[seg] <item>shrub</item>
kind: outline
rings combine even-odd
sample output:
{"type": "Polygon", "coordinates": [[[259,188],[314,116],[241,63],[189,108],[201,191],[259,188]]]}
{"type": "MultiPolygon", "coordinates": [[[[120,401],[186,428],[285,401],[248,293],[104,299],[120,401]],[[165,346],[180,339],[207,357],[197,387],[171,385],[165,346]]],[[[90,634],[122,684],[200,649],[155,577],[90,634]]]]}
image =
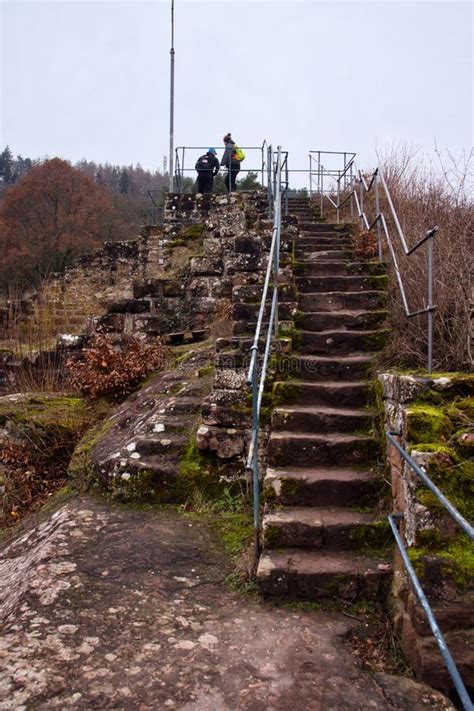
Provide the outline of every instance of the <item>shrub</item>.
{"type": "Polygon", "coordinates": [[[127,396],[139,385],[141,381],[151,373],[164,368],[168,358],[168,351],[158,340],[152,343],[145,343],[135,338],[129,338],[124,345],[118,346],[114,344],[110,336],[102,334],[94,337],[87,347],[83,349],[79,357],[71,358],[67,363],[70,383],[86,396],[93,398],[105,397],[111,399],[119,399],[127,396]]]}

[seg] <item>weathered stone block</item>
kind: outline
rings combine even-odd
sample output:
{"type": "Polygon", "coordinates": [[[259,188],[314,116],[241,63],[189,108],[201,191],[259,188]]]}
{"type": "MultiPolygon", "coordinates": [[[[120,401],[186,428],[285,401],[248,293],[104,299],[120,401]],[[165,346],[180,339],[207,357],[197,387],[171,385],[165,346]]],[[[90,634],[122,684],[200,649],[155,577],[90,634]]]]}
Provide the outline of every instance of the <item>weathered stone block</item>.
{"type": "Polygon", "coordinates": [[[227,266],[227,272],[231,274],[238,272],[256,271],[261,269],[262,266],[259,254],[240,254],[228,259],[227,266]]]}
{"type": "Polygon", "coordinates": [[[204,425],[198,429],[196,436],[196,443],[199,450],[209,450],[214,452],[220,459],[229,459],[241,455],[244,449],[244,439],[243,434],[234,428],[225,428],[211,427],[204,425]]]}
{"type": "Polygon", "coordinates": [[[247,385],[246,378],[246,372],[243,370],[236,371],[231,367],[227,368],[223,368],[216,371],[214,384],[216,388],[226,390],[247,390],[249,386],[247,385]]]}
{"type": "Polygon", "coordinates": [[[180,280],[163,280],[163,297],[177,297],[182,296],[186,289],[186,285],[184,281],[180,280]]]}
{"type": "Polygon", "coordinates": [[[252,235],[241,235],[234,238],[234,252],[238,254],[255,255],[260,256],[261,252],[261,240],[258,236],[252,235]]]}
{"type": "Polygon", "coordinates": [[[223,262],[219,257],[209,256],[205,256],[201,257],[196,257],[191,260],[191,273],[194,275],[219,275],[223,273],[223,262]]]}

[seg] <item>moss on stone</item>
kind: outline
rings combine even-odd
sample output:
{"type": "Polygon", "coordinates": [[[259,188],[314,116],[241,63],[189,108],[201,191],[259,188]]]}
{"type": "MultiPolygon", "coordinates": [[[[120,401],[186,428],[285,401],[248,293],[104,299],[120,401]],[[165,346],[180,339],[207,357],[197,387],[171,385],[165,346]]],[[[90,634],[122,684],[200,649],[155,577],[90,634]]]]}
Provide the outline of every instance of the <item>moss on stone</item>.
{"type": "MultiPolygon", "coordinates": [[[[458,463],[453,463],[452,459],[447,460],[443,457],[435,457],[426,466],[427,472],[431,479],[464,517],[471,521],[474,517],[474,460],[465,460],[458,463]]],[[[434,494],[425,487],[421,487],[417,492],[418,498],[422,504],[431,510],[443,513],[445,509],[434,494]]]]}
{"type": "Polygon", "coordinates": [[[303,387],[299,381],[289,379],[283,382],[275,382],[273,386],[272,397],[273,406],[276,407],[283,404],[289,404],[293,402],[302,391],[302,387],[303,387]]]}
{"type": "Polygon", "coordinates": [[[219,480],[216,463],[211,456],[205,455],[198,450],[195,441],[195,433],[193,432],[190,437],[189,442],[182,453],[179,464],[177,477],[174,482],[170,484],[170,500],[177,502],[186,502],[192,495],[197,488],[209,497],[217,498],[222,492],[225,485],[219,480]]]}
{"type": "Polygon", "coordinates": [[[198,369],[198,373],[197,373],[199,378],[203,378],[213,374],[215,370],[215,366],[213,365],[207,365],[209,366],[204,366],[198,369]]]}
{"type": "Polygon", "coordinates": [[[392,547],[393,543],[393,538],[388,520],[386,518],[367,524],[360,524],[354,528],[351,534],[351,539],[359,550],[367,549],[382,554],[392,547]]]}
{"type": "Polygon", "coordinates": [[[406,438],[408,442],[423,443],[430,443],[436,441],[446,442],[452,431],[452,424],[442,409],[426,404],[416,404],[409,407],[407,411],[406,426],[406,438]]]}
{"type": "Polygon", "coordinates": [[[90,456],[93,448],[98,442],[112,426],[112,422],[109,418],[105,418],[87,431],[80,440],[74,450],[68,469],[68,474],[74,486],[79,490],[84,490],[95,483],[95,476],[90,456]]]}
{"type": "Polygon", "coordinates": [[[283,499],[288,498],[294,497],[298,491],[300,487],[300,482],[296,479],[292,479],[284,477],[281,480],[281,489],[280,494],[283,499]]]}
{"type": "Polygon", "coordinates": [[[0,426],[4,426],[8,423],[16,428],[33,427],[44,431],[53,428],[61,428],[68,430],[77,431],[84,428],[91,419],[92,407],[87,401],[79,397],[36,395],[16,401],[6,400],[0,403],[0,426]]]}
{"type": "Polygon", "coordinates": [[[281,545],[281,539],[280,530],[278,526],[267,523],[263,529],[263,533],[262,537],[264,546],[271,548],[275,548],[281,545]]]}
{"type": "Polygon", "coordinates": [[[417,546],[409,549],[409,556],[418,576],[422,580],[429,575],[429,571],[434,567],[433,562],[439,566],[442,577],[448,579],[458,590],[462,591],[472,584],[474,577],[474,542],[470,541],[465,535],[460,534],[448,542],[438,542],[434,538],[427,541],[428,546],[417,546]]]}

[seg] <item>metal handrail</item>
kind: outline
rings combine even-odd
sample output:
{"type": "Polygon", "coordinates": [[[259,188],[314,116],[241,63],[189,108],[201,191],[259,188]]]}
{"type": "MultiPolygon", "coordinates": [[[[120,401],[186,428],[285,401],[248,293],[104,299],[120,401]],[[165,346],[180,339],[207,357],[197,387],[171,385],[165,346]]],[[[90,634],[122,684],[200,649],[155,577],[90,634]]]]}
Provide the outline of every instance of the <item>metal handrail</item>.
{"type": "Polygon", "coordinates": [[[250,351],[250,363],[246,382],[252,387],[252,428],[248,455],[246,463],[246,469],[252,477],[253,500],[254,536],[255,552],[259,552],[260,510],[259,454],[258,441],[260,425],[260,412],[272,340],[273,336],[278,336],[278,290],[280,255],[281,229],[282,177],[283,164],[281,147],[277,148],[275,161],[273,158],[273,152],[269,145],[269,157],[273,166],[273,176],[271,192],[273,221],[272,238],[254,338],[250,351]],[[258,357],[264,316],[271,279],[273,279],[273,288],[270,312],[261,369],[259,374],[258,357]]]}
{"type": "Polygon", "coordinates": [[[336,211],[336,218],[339,223],[341,208],[350,201],[351,217],[355,208],[362,228],[369,232],[377,228],[378,257],[381,261],[383,257],[382,242],[382,232],[385,239],[392,261],[405,313],[408,319],[427,313],[427,369],[430,374],[433,369],[433,326],[434,312],[437,308],[433,301],[433,240],[439,229],[437,225],[428,230],[413,246],[409,247],[384,176],[380,167],[376,168],[368,179],[356,166],[355,153],[323,151],[310,151],[310,189],[312,194],[315,173],[318,181],[317,191],[320,196],[320,208],[323,215],[323,199],[326,198],[336,211]],[[408,257],[415,252],[426,242],[428,247],[427,262],[427,290],[426,307],[411,311],[408,301],[405,287],[395,248],[390,233],[386,217],[380,208],[380,194],[379,185],[381,185],[389,208],[389,212],[395,226],[404,255],[408,257]],[[344,169],[326,169],[321,162],[321,155],[344,155],[344,169]],[[375,218],[369,221],[364,205],[364,196],[369,194],[374,189],[375,193],[375,218]],[[329,177],[336,185],[335,189],[324,189],[324,176],[329,177]],[[317,168],[312,168],[315,161],[317,168]],[[347,156],[351,157],[347,163],[347,156]],[[312,154],[317,154],[317,159],[312,154]]]}
{"type": "MultiPolygon", "coordinates": [[[[185,167],[186,151],[208,151],[207,146],[179,146],[175,148],[175,189],[181,193],[185,173],[195,173],[195,168],[194,166],[195,160],[192,161],[192,167],[185,167]]],[[[241,168],[239,172],[247,174],[253,172],[261,176],[263,186],[265,185],[266,167],[265,155],[267,151],[268,144],[265,138],[261,146],[239,146],[246,151],[258,151],[261,157],[260,162],[260,166],[250,168],[241,168]]],[[[268,153],[267,158],[268,161],[268,153]]]]}
{"type": "MultiPolygon", "coordinates": [[[[398,521],[403,520],[404,514],[400,512],[388,515],[388,519],[405,567],[419,601],[422,606],[431,629],[435,638],[459,697],[465,711],[472,711],[474,707],[440,628],[412,564],[397,525],[398,521]]],[[[386,432],[387,438],[411,468],[436,497],[462,530],[470,539],[474,541],[474,528],[459,512],[406,451],[394,438],[398,433],[386,432]]]]}

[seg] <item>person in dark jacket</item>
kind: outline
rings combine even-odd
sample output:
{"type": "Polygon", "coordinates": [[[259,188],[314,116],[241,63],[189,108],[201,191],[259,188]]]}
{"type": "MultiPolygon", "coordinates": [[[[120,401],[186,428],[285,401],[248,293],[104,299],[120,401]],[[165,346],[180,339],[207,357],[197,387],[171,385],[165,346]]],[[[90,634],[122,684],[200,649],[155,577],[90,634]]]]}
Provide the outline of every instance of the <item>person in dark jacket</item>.
{"type": "Polygon", "coordinates": [[[214,176],[219,172],[219,162],[216,156],[217,152],[215,148],[209,148],[206,154],[205,154],[198,159],[195,166],[198,174],[197,180],[198,192],[201,193],[212,193],[214,176]]]}
{"type": "Polygon", "coordinates": [[[235,157],[235,142],[231,139],[231,134],[229,131],[223,138],[225,149],[221,160],[220,165],[226,167],[228,172],[225,178],[225,184],[228,192],[236,191],[236,179],[240,169],[240,162],[235,157]]]}

